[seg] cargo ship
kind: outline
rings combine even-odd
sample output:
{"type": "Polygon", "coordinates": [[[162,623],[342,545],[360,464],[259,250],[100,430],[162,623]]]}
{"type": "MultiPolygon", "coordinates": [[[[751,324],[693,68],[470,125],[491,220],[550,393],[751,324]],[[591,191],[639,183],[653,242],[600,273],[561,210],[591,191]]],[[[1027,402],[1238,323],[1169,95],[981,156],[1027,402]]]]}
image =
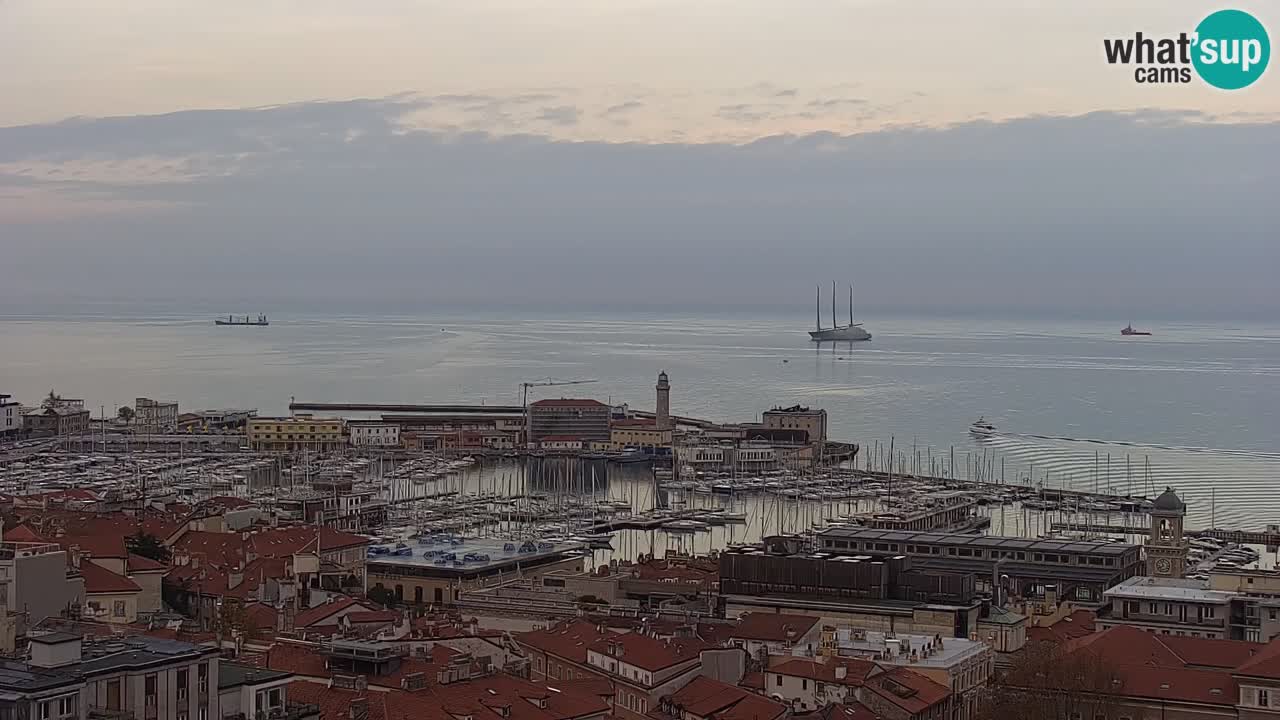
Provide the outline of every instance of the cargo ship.
{"type": "Polygon", "coordinates": [[[1148,331],[1142,331],[1134,329],[1131,324],[1130,324],[1121,330],[1121,336],[1149,336],[1153,334],[1148,331]]]}
{"type": "Polygon", "coordinates": [[[219,326],[267,326],[269,324],[266,314],[259,314],[256,320],[251,319],[248,315],[242,317],[229,315],[225,320],[220,318],[215,320],[215,324],[219,326]]]}

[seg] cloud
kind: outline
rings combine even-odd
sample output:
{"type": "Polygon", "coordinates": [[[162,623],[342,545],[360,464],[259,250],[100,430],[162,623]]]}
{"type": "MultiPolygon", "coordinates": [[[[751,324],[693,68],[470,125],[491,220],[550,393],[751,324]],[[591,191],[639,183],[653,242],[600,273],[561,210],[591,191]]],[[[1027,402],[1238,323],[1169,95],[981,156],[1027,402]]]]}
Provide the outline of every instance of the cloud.
{"type": "Polygon", "coordinates": [[[605,109],[604,114],[609,115],[614,115],[626,113],[641,109],[645,106],[644,103],[636,100],[630,100],[625,102],[609,106],[605,109]]]}
{"type": "MultiPolygon", "coordinates": [[[[1280,123],[1266,122],[1211,123],[1201,114],[1154,111],[972,122],[942,128],[900,127],[856,134],[829,132],[771,135],[748,143],[556,141],[540,135],[418,129],[403,118],[440,101],[404,97],[238,110],[202,111],[0,128],[0,215],[8,255],[0,267],[0,293],[29,298],[72,283],[83,293],[109,296],[123,286],[161,295],[313,298],[397,302],[577,302],[602,296],[623,304],[723,304],[803,307],[816,280],[854,279],[865,308],[1007,308],[1138,313],[1271,311],[1280,306],[1272,273],[1280,258],[1273,236],[1280,210],[1270,199],[1280,181],[1280,123]]],[[[528,122],[548,124],[581,119],[577,106],[531,106],[528,122]]],[[[744,116],[772,109],[746,102],[721,108],[744,116]]]]}
{"type": "Polygon", "coordinates": [[[559,106],[543,108],[539,115],[539,119],[560,126],[576,125],[582,113],[579,109],[573,106],[565,105],[559,106]]]}

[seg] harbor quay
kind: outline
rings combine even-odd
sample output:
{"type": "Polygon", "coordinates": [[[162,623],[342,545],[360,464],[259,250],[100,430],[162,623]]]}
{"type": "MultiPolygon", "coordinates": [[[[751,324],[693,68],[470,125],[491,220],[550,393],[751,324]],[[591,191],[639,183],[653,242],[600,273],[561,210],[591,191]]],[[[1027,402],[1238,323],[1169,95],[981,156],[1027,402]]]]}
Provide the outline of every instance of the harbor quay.
{"type": "MultiPolygon", "coordinates": [[[[25,427],[0,443],[0,572],[7,578],[0,647],[29,673],[110,655],[110,637],[152,638],[175,657],[217,657],[225,674],[289,717],[324,719],[323,703],[360,701],[370,684],[407,707],[424,688],[485,708],[509,692],[524,703],[555,692],[614,716],[672,716],[708,697],[780,719],[841,704],[885,717],[978,720],[992,687],[1047,652],[1067,664],[1087,647],[1105,647],[1117,659],[1111,702],[1142,718],[1155,706],[1140,684],[1151,670],[1125,657],[1161,658],[1161,674],[1195,673],[1224,692],[1209,699],[1169,688],[1158,700],[1187,718],[1209,706],[1218,718],[1280,678],[1249,660],[1280,653],[1280,573],[1262,559],[1280,537],[1276,529],[1186,528],[1186,504],[1172,489],[1142,497],[1004,481],[991,462],[942,452],[927,462],[833,438],[823,409],[779,403],[754,422],[718,422],[675,414],[671,377],[660,373],[651,412],[582,397],[536,399],[518,406],[292,402],[288,416],[266,416],[245,408],[183,412],[175,403],[145,399],[111,416],[52,393],[36,407],[18,406],[25,427]]],[[[42,688],[16,683],[5,692],[39,703],[42,688]]]]}

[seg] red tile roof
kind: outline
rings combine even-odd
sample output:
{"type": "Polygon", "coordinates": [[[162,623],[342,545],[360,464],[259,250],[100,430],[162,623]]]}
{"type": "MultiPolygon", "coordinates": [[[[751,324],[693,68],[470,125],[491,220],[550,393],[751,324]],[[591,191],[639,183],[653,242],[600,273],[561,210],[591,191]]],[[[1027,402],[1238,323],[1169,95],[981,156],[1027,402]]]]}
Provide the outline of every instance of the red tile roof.
{"type": "Polygon", "coordinates": [[[1236,702],[1237,690],[1232,668],[1235,661],[1244,662],[1233,672],[1243,675],[1251,674],[1248,668],[1266,665],[1265,655],[1271,647],[1247,642],[1158,635],[1129,626],[1120,625],[1070,642],[1062,647],[1064,652],[1085,652],[1102,658],[1115,669],[1123,682],[1116,693],[1126,696],[1230,706],[1236,702]]]}
{"type": "Polygon", "coordinates": [[[396,623],[401,617],[400,613],[392,610],[373,610],[371,611],[355,611],[348,613],[345,617],[347,621],[353,624],[366,623],[396,623]]]}
{"type": "MultiPolygon", "coordinates": [[[[286,697],[293,702],[319,706],[321,720],[349,720],[352,700],[362,698],[368,703],[367,720],[388,720],[386,701],[389,693],[367,690],[358,692],[328,687],[324,684],[296,679],[287,686],[286,697]]],[[[432,720],[436,715],[424,716],[424,720],[432,720]]]]}
{"type": "Polygon", "coordinates": [[[770,656],[768,672],[789,676],[806,678],[827,683],[859,686],[865,683],[867,679],[877,672],[877,666],[874,662],[858,658],[831,657],[827,658],[807,658],[787,656],[770,656]],[[837,677],[838,668],[843,668],[844,677],[837,677]]]}
{"type": "Polygon", "coordinates": [[[751,612],[741,617],[736,630],[730,635],[735,639],[753,640],[767,642],[784,642],[788,640],[795,640],[806,634],[819,622],[820,618],[813,616],[793,615],[759,612],[751,612]]]}
{"type": "Polygon", "coordinates": [[[354,608],[353,612],[372,610],[376,609],[375,605],[361,601],[357,599],[348,597],[341,597],[333,601],[307,609],[297,614],[294,619],[294,627],[299,629],[324,624],[327,619],[330,623],[334,622],[331,618],[337,613],[354,608]]]}
{"type": "Polygon", "coordinates": [[[529,648],[583,665],[587,664],[587,648],[593,644],[606,638],[616,637],[617,633],[601,629],[595,624],[579,620],[572,620],[545,629],[515,634],[514,637],[521,646],[529,648]]]}
{"type": "Polygon", "coordinates": [[[912,715],[921,713],[947,700],[950,694],[947,688],[925,676],[908,669],[897,667],[877,676],[865,685],[865,689],[912,715]]]}
{"type": "Polygon", "coordinates": [[[42,537],[24,523],[11,528],[3,533],[3,540],[7,542],[26,542],[47,543],[49,541],[42,537]]]}
{"type": "Polygon", "coordinates": [[[88,560],[81,563],[79,569],[84,581],[84,589],[87,594],[100,593],[119,593],[140,592],[142,588],[128,578],[112,572],[88,560]]]}
{"type": "Polygon", "coordinates": [[[56,540],[62,547],[69,552],[74,548],[78,548],[81,554],[98,558],[125,559],[128,555],[124,537],[120,535],[64,535],[56,540]]]}
{"type": "Polygon", "coordinates": [[[127,567],[130,572],[168,571],[168,566],[163,563],[154,560],[150,558],[132,553],[127,553],[127,567]]]}
{"type": "Polygon", "coordinates": [[[530,407],[575,407],[608,408],[605,404],[593,399],[582,399],[563,398],[559,399],[546,399],[540,400],[530,403],[530,407]]]}
{"type": "Polygon", "coordinates": [[[650,671],[656,671],[671,667],[698,658],[702,650],[716,647],[697,639],[659,639],[636,633],[626,633],[609,638],[598,640],[588,646],[589,650],[606,655],[614,655],[619,661],[650,671]],[[611,644],[617,647],[616,653],[610,653],[611,644]]]}
{"type": "Polygon", "coordinates": [[[1157,640],[1173,651],[1188,666],[1198,667],[1234,669],[1249,661],[1265,649],[1266,644],[1235,640],[1225,640],[1168,635],[1160,635],[1157,640]]]}
{"type": "Polygon", "coordinates": [[[1237,675],[1274,679],[1280,680],[1280,637],[1265,645],[1254,657],[1238,666],[1236,670],[1237,675]]]}
{"type": "Polygon", "coordinates": [[[1095,623],[1096,615],[1092,610],[1076,610],[1051,625],[1027,627],[1027,640],[1046,641],[1056,643],[1062,643],[1068,640],[1092,634],[1096,629],[1095,623]]]}
{"type": "Polygon", "coordinates": [[[713,718],[717,720],[772,720],[787,714],[787,706],[738,687],[703,676],[699,676],[669,698],[672,705],[682,710],[686,716],[691,715],[701,718],[713,718]]]}

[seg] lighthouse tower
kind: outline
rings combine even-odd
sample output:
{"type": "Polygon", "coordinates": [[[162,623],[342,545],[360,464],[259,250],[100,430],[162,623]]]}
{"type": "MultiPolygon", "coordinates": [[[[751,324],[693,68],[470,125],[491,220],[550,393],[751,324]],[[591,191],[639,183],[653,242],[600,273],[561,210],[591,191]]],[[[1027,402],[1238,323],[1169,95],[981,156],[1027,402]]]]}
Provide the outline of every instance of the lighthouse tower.
{"type": "Polygon", "coordinates": [[[656,388],[656,419],[655,423],[658,430],[662,430],[671,429],[670,408],[670,386],[668,381],[668,377],[665,371],[661,371],[658,376],[656,388]]]}

